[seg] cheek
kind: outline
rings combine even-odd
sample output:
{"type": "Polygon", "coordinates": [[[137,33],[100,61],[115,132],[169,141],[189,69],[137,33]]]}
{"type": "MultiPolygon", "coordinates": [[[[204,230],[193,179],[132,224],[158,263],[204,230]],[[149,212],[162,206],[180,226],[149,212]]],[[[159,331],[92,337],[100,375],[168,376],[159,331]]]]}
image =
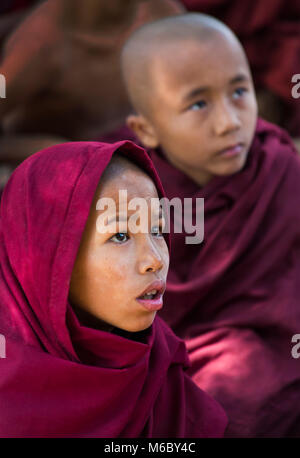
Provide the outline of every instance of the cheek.
{"type": "Polygon", "coordinates": [[[255,126],[257,117],[258,111],[257,101],[254,92],[247,100],[247,101],[244,107],[243,114],[244,112],[244,117],[248,125],[249,129],[253,129],[252,128],[254,124],[255,126]]]}
{"type": "Polygon", "coordinates": [[[245,129],[247,133],[248,139],[250,141],[252,141],[253,137],[254,136],[257,122],[257,107],[255,103],[254,103],[245,115],[244,122],[245,129]]]}
{"type": "Polygon", "coordinates": [[[128,269],[126,269],[126,266],[122,266],[122,264],[118,264],[120,265],[114,266],[108,265],[106,269],[105,270],[105,281],[109,286],[112,290],[116,290],[117,291],[125,287],[126,279],[128,280],[128,269]]]}
{"type": "Polygon", "coordinates": [[[110,297],[119,297],[124,291],[127,285],[132,274],[132,267],[131,258],[128,253],[121,256],[119,252],[115,257],[113,252],[112,254],[101,257],[101,261],[99,258],[95,261],[93,271],[97,273],[97,279],[98,287],[105,295],[109,294],[110,297]]]}
{"type": "Polygon", "coordinates": [[[169,267],[170,257],[168,248],[167,243],[165,239],[163,239],[160,243],[158,247],[159,253],[161,257],[163,263],[162,274],[166,276],[168,272],[169,267]]]}
{"type": "Polygon", "coordinates": [[[168,130],[162,133],[161,138],[160,144],[164,150],[174,157],[181,161],[183,160],[185,161],[191,159],[193,155],[193,151],[197,152],[199,148],[195,148],[195,144],[199,145],[198,140],[196,143],[195,138],[199,139],[199,130],[191,126],[191,123],[184,122],[184,123],[179,122],[176,124],[168,127],[168,130]]]}
{"type": "Polygon", "coordinates": [[[166,241],[163,241],[164,245],[162,251],[162,256],[166,270],[168,270],[169,266],[170,258],[170,256],[168,248],[166,241]]]}
{"type": "Polygon", "coordinates": [[[116,310],[116,306],[121,303],[127,281],[126,280],[126,269],[119,264],[117,265],[112,265],[111,260],[97,259],[99,260],[94,259],[94,262],[89,263],[89,268],[86,272],[84,291],[84,297],[82,298],[82,302],[92,313],[97,314],[99,313],[99,304],[101,304],[102,313],[110,313],[110,311],[116,310]]]}
{"type": "Polygon", "coordinates": [[[156,130],[161,144],[165,144],[167,146],[172,145],[174,149],[178,143],[185,142],[188,135],[188,127],[185,121],[179,116],[175,116],[170,113],[156,120],[156,130]]]}

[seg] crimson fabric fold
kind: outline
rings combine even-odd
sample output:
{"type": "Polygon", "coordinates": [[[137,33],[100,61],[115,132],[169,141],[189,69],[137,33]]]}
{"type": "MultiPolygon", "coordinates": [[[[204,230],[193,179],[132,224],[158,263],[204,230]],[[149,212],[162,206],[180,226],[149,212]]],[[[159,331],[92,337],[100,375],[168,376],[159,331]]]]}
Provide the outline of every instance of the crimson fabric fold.
{"type": "MultiPolygon", "coordinates": [[[[210,393],[224,406],[229,418],[229,425],[225,435],[232,437],[279,437],[300,436],[300,360],[292,358],[292,336],[300,332],[300,159],[287,133],[275,125],[259,119],[254,138],[244,169],[235,175],[215,178],[203,188],[167,161],[161,150],[149,150],[150,155],[169,199],[176,197],[193,199],[193,221],[195,222],[195,198],[204,198],[204,242],[198,245],[185,244],[186,233],[171,233],[172,253],[165,297],[165,307],[159,314],[186,343],[192,364],[189,371],[198,386],[210,393]]],[[[110,140],[126,136],[134,140],[133,132],[123,129],[110,135],[110,140]]]]}
{"type": "Polygon", "coordinates": [[[222,437],[227,421],[225,413],[218,403],[197,387],[185,372],[189,364],[184,342],[176,337],[160,318],[156,318],[152,326],[138,337],[129,333],[110,333],[86,327],[81,324],[68,301],[68,293],[71,274],[84,228],[98,183],[114,152],[119,151],[146,171],[156,184],[159,194],[163,195],[162,187],[152,164],[144,150],[129,142],[122,142],[112,145],[94,142],[80,142],[59,145],[35,154],[21,164],[14,172],[3,192],[0,214],[0,327],[2,349],[0,363],[0,437],[222,437]],[[3,336],[5,340],[5,354],[3,354],[3,336]]]}
{"type": "Polygon", "coordinates": [[[164,310],[160,314],[178,335],[185,338],[192,362],[190,373],[199,386],[213,395],[223,406],[228,414],[230,423],[227,432],[229,436],[256,437],[300,436],[300,362],[291,356],[292,336],[300,332],[300,159],[287,134],[272,124],[259,120],[254,139],[245,168],[240,172],[230,177],[216,177],[202,189],[188,177],[170,165],[160,153],[152,152],[151,157],[160,176],[168,198],[178,197],[204,198],[204,242],[198,246],[185,244],[185,234],[171,234],[172,252],[164,310]]]}

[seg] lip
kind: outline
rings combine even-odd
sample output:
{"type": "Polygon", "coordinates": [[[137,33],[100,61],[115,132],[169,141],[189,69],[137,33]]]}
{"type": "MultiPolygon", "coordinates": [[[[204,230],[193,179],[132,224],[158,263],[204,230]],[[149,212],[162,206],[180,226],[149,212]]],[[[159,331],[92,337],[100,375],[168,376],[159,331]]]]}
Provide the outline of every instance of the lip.
{"type": "Polygon", "coordinates": [[[149,285],[140,295],[136,300],[145,308],[150,311],[155,311],[160,310],[163,306],[163,295],[165,291],[166,287],[166,283],[164,281],[160,280],[156,280],[149,285]],[[152,299],[141,299],[141,296],[143,296],[148,292],[155,289],[157,292],[156,296],[152,299]]]}
{"type": "Polygon", "coordinates": [[[244,143],[240,142],[235,144],[234,144],[227,147],[218,152],[217,155],[220,155],[228,157],[232,157],[237,156],[241,154],[244,148],[244,143]]]}

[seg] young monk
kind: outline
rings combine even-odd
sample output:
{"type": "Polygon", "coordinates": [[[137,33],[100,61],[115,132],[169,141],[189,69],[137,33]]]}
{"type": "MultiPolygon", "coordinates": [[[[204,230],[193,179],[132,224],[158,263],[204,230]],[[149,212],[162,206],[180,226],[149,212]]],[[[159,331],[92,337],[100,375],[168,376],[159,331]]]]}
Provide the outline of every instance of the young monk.
{"type": "Polygon", "coordinates": [[[135,133],[141,143],[147,147],[161,178],[169,200],[174,197],[194,199],[194,218],[196,198],[204,198],[204,242],[197,245],[185,244],[185,232],[172,234],[172,254],[166,293],[166,306],[160,314],[177,334],[186,340],[192,363],[190,373],[198,385],[215,396],[229,414],[228,436],[291,436],[300,434],[299,400],[300,396],[300,363],[291,356],[291,339],[300,329],[300,304],[299,293],[300,271],[300,213],[299,209],[300,175],[299,158],[287,134],[276,126],[257,119],[257,104],[250,71],[244,51],[235,36],[224,24],[210,17],[196,13],[161,20],[137,30],[125,45],[122,56],[124,78],[135,112],[127,118],[128,125],[135,133]]]}
{"type": "Polygon", "coordinates": [[[278,0],[274,2],[267,2],[263,0],[246,0],[242,2],[238,0],[218,0],[214,1],[200,0],[181,0],[187,10],[209,14],[225,22],[238,37],[242,44],[248,57],[254,80],[259,109],[261,116],[287,129],[294,139],[300,143],[300,104],[291,95],[291,77],[299,72],[300,64],[300,5],[298,1],[287,2],[283,0],[278,0]]]}
{"type": "Polygon", "coordinates": [[[147,153],[128,141],[113,145],[79,142],[52,147],[34,155],[19,166],[10,178],[2,197],[0,219],[0,333],[2,346],[5,338],[6,358],[1,351],[0,392],[0,437],[222,437],[226,424],[226,415],[218,403],[199,389],[185,373],[184,368],[188,363],[184,342],[179,340],[156,314],[162,303],[169,260],[168,243],[161,231],[162,216],[151,219],[151,200],[162,196],[162,187],[147,153]],[[132,232],[123,215],[137,215],[128,205],[136,197],[145,199],[146,211],[137,210],[138,217],[149,216],[146,231],[132,232]],[[102,199],[112,199],[119,214],[101,207],[102,199]],[[107,231],[103,230],[98,218],[105,218],[107,231]],[[127,191],[127,201],[119,197],[119,191],[127,191]],[[155,227],[150,224],[153,220],[158,222],[155,227]]]}

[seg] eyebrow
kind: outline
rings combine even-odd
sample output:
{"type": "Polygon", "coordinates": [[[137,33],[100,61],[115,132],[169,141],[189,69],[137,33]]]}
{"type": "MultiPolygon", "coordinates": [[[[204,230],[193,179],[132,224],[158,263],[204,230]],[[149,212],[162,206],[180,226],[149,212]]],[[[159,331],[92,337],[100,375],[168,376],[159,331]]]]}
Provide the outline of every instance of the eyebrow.
{"type": "Polygon", "coordinates": [[[195,98],[195,97],[204,93],[208,91],[209,89],[208,85],[203,87],[200,87],[193,89],[185,95],[183,99],[187,102],[191,99],[195,98]]]}
{"type": "MultiPolygon", "coordinates": [[[[130,216],[129,215],[126,219],[124,215],[123,216],[118,214],[117,213],[117,217],[113,216],[109,218],[108,219],[106,225],[108,225],[112,223],[113,222],[121,222],[119,221],[125,222],[123,221],[127,222],[130,216]]],[[[161,208],[160,207],[159,214],[159,219],[162,219],[163,217],[163,213],[161,208]]]]}
{"type": "MultiPolygon", "coordinates": [[[[187,102],[191,99],[192,99],[204,93],[209,91],[210,87],[208,86],[203,86],[201,87],[195,88],[188,92],[184,97],[184,101],[187,102]]],[[[233,85],[237,83],[249,81],[249,77],[245,74],[241,73],[231,79],[229,82],[230,85],[233,85]]]]}
{"type": "Polygon", "coordinates": [[[249,77],[245,74],[242,73],[237,75],[229,81],[229,84],[235,84],[241,82],[249,81],[249,77]]]}
{"type": "Polygon", "coordinates": [[[106,226],[107,225],[111,224],[113,222],[128,221],[128,218],[123,217],[125,216],[120,216],[119,213],[116,217],[114,216],[110,217],[107,221],[107,222],[106,226]]]}

